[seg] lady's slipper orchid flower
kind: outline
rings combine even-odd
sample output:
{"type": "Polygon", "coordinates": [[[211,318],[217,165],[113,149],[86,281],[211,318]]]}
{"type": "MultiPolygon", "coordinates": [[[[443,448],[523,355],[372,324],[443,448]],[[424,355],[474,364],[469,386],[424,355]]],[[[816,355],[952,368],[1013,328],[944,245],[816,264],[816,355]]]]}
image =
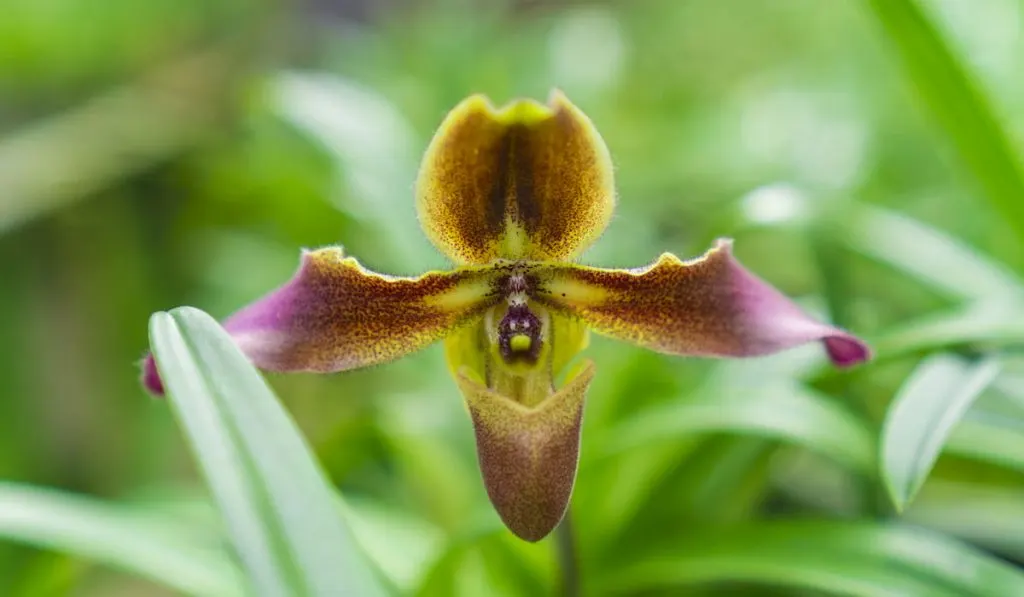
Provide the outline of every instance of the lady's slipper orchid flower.
{"type": "MultiPolygon", "coordinates": [[[[629,270],[600,269],[573,262],[607,227],[615,204],[612,164],[606,146],[588,118],[561,93],[554,92],[547,105],[522,99],[497,110],[479,94],[463,101],[444,120],[426,152],[416,185],[416,205],[423,228],[435,246],[458,265],[451,271],[433,271],[414,278],[388,276],[368,271],[337,247],[303,252],[299,270],[291,281],[227,319],[224,325],[251,360],[263,370],[333,372],[387,362],[444,339],[448,364],[463,395],[475,429],[478,457],[487,493],[505,524],[520,537],[533,542],[546,536],[564,515],[575,479],[584,396],[595,371],[586,360],[557,383],[572,358],[586,346],[588,329],[667,354],[724,357],[765,355],[812,341],[822,341],[832,362],[842,367],[869,359],[868,346],[850,334],[810,318],[781,293],[742,267],[731,253],[731,240],[721,240],[701,257],[686,262],[667,252],[647,267],[629,270]]],[[[144,365],[144,385],[160,394],[163,388],[151,356],[144,365]]]]}

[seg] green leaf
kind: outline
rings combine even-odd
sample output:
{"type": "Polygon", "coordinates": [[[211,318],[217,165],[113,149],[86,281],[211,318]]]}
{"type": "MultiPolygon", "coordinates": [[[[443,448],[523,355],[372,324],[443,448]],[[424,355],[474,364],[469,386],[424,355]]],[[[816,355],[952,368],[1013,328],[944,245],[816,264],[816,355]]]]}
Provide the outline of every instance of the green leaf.
{"type": "Polygon", "coordinates": [[[138,82],[113,89],[65,112],[34,123],[0,139],[0,175],[4,188],[4,200],[0,202],[0,233],[77,201],[94,196],[127,177],[175,154],[197,141],[214,121],[211,98],[228,88],[233,78],[224,76],[226,61],[222,55],[192,55],[138,82]],[[188,85],[196,91],[186,106],[166,93],[166,85],[188,85]]]}
{"type": "Polygon", "coordinates": [[[910,78],[931,114],[952,142],[965,166],[978,182],[991,206],[1024,238],[1024,174],[1014,148],[1006,132],[1008,128],[1001,125],[983,93],[914,0],[869,0],[868,4],[897,50],[910,78]]]}
{"type": "Polygon", "coordinates": [[[606,456],[653,442],[674,439],[687,434],[713,432],[739,432],[777,439],[795,444],[829,457],[846,466],[866,474],[872,474],[875,464],[875,446],[870,432],[864,424],[849,412],[832,401],[795,382],[777,379],[765,379],[757,386],[736,386],[726,380],[719,379],[699,390],[693,398],[662,403],[642,411],[607,432],[602,447],[606,456]]]}
{"type": "Polygon", "coordinates": [[[301,132],[326,149],[334,160],[339,173],[343,173],[348,192],[336,207],[381,230],[374,241],[381,249],[378,259],[390,269],[408,268],[410,272],[445,266],[444,262],[421,231],[409,193],[415,179],[419,150],[415,131],[400,111],[383,94],[345,78],[330,74],[307,72],[285,72],[270,80],[269,93],[272,108],[301,132]]]}
{"type": "Polygon", "coordinates": [[[905,383],[890,406],[882,429],[881,450],[882,476],[891,499],[897,510],[902,510],[913,498],[930,472],[948,436],[978,395],[991,384],[999,370],[999,363],[993,359],[986,359],[974,364],[968,364],[957,358],[946,355],[939,355],[925,360],[905,383]]]}
{"type": "Polygon", "coordinates": [[[1024,320],[1019,316],[1024,306],[1021,301],[994,300],[976,303],[937,315],[929,315],[905,324],[884,334],[872,343],[879,359],[892,359],[909,353],[968,345],[988,347],[1024,344],[1024,320]]]}
{"type": "Polygon", "coordinates": [[[1017,487],[1001,487],[990,484],[960,483],[937,480],[923,491],[904,515],[904,519],[916,525],[925,526],[1019,560],[1024,558],[1024,497],[1017,487]]]}
{"type": "Polygon", "coordinates": [[[839,236],[856,251],[913,276],[923,283],[953,298],[963,300],[989,300],[995,297],[1018,296],[1024,291],[1024,283],[1005,266],[981,254],[973,247],[917,220],[874,206],[859,204],[851,208],[851,217],[845,220],[839,236]]]}
{"type": "Polygon", "coordinates": [[[185,306],[168,313],[155,313],[150,322],[151,344],[171,402],[226,523],[229,536],[254,590],[260,595],[289,597],[349,594],[369,597],[388,594],[358,546],[337,507],[337,498],[296,427],[268,387],[229,336],[208,314],[185,306]]]}
{"type": "Polygon", "coordinates": [[[196,596],[229,597],[242,594],[242,579],[226,553],[191,536],[185,525],[175,518],[124,506],[116,506],[58,491],[4,482],[0,482],[0,537],[97,561],[147,578],[181,592],[196,596]]]}
{"type": "Polygon", "coordinates": [[[443,544],[444,536],[440,529],[411,512],[389,505],[366,499],[345,501],[344,510],[353,513],[349,517],[353,531],[366,551],[390,580],[406,594],[421,581],[433,559],[443,544]]]}
{"type": "Polygon", "coordinates": [[[966,419],[959,424],[948,439],[945,450],[954,454],[1003,466],[1024,472],[1024,429],[1015,428],[1002,421],[986,418],[974,418],[969,411],[966,419]]]}
{"type": "Polygon", "coordinates": [[[577,519],[580,528],[586,528],[588,551],[609,562],[616,561],[619,556],[647,543],[654,530],[663,530],[667,520],[675,526],[689,529],[731,526],[757,515],[763,505],[764,494],[771,489],[773,466],[780,460],[777,442],[747,435],[708,434],[659,446],[653,445],[604,463],[602,474],[593,480],[595,467],[583,470],[580,478],[590,481],[582,488],[592,501],[607,495],[611,499],[599,510],[579,508],[588,502],[574,496],[574,506],[580,515],[577,519]],[[662,460],[669,456],[670,469],[661,464],[653,470],[643,468],[642,463],[652,457],[662,460]]]}
{"type": "Polygon", "coordinates": [[[1006,399],[1005,404],[1010,408],[999,409],[1005,414],[1010,414],[1014,418],[1024,417],[1024,374],[1021,370],[1021,360],[1019,356],[1015,358],[1009,355],[1003,355],[1004,370],[996,380],[994,386],[1006,399]]]}
{"type": "Polygon", "coordinates": [[[977,596],[1024,595],[1024,575],[1013,567],[960,543],[923,530],[869,523],[852,523],[833,521],[785,521],[758,524],[734,530],[676,540],[670,545],[643,551],[614,569],[593,586],[604,586],[606,595],[631,595],[656,589],[684,587],[715,582],[743,582],[817,590],[856,597],[877,597],[881,595],[977,596]]]}

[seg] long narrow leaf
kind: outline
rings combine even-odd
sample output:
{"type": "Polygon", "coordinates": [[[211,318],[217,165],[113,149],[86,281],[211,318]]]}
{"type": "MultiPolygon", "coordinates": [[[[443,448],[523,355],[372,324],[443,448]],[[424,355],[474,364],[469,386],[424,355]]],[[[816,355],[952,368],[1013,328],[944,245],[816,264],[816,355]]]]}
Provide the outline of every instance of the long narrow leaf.
{"type": "Polygon", "coordinates": [[[200,94],[217,94],[230,87],[223,75],[225,64],[224,57],[215,53],[192,56],[157,72],[147,80],[113,89],[66,112],[29,125],[0,141],[0,177],[5,191],[0,199],[0,232],[79,200],[87,198],[195,142],[214,119],[211,107],[216,104],[200,94]],[[167,85],[189,85],[195,90],[188,104],[166,91],[167,85]]]}
{"type": "Polygon", "coordinates": [[[767,585],[804,588],[857,597],[875,597],[882,595],[974,596],[1024,595],[1024,573],[956,541],[926,531],[868,523],[853,523],[826,521],[784,521],[675,540],[672,545],[635,554],[631,560],[613,569],[600,584],[608,595],[631,595],[660,588],[690,586],[716,582],[749,582],[767,585]]]}
{"type": "Polygon", "coordinates": [[[912,218],[874,206],[860,204],[852,207],[852,217],[847,220],[841,236],[854,250],[878,260],[912,276],[921,282],[953,298],[963,300],[990,300],[996,297],[1019,297],[1024,291],[1024,282],[1002,263],[983,255],[976,249],[944,232],[912,218]]]}
{"type": "Polygon", "coordinates": [[[882,476],[894,505],[900,511],[911,501],[927,477],[949,435],[977,396],[993,381],[999,369],[998,361],[991,359],[971,365],[951,356],[941,355],[926,360],[904,385],[890,407],[882,431],[881,456],[882,476]]]}
{"type": "Polygon", "coordinates": [[[992,207],[1024,238],[1024,171],[1008,136],[979,87],[951,50],[915,0],[868,0],[868,4],[898,52],[910,78],[932,115],[951,140],[963,163],[979,184],[992,207]]]}
{"type": "Polygon", "coordinates": [[[849,412],[798,384],[779,381],[768,381],[761,387],[746,390],[703,388],[697,398],[661,404],[641,412],[610,431],[603,444],[605,453],[610,454],[653,442],[677,438],[685,434],[715,432],[741,432],[786,441],[830,457],[856,471],[870,474],[875,461],[874,452],[875,447],[868,429],[849,412]]]}
{"type": "Polygon", "coordinates": [[[913,524],[927,527],[1019,560],[1024,558],[1024,497],[1016,487],[1003,488],[992,484],[940,481],[929,486],[906,512],[905,519],[913,524]]]}
{"type": "Polygon", "coordinates": [[[950,436],[946,444],[946,452],[1007,467],[1024,472],[1024,430],[1018,429],[992,421],[970,418],[961,422],[950,436]]]}
{"type": "Polygon", "coordinates": [[[242,595],[242,579],[226,553],[191,537],[179,522],[169,516],[116,506],[53,490],[0,482],[0,537],[100,562],[141,576],[187,594],[204,597],[229,597],[242,595]]]}
{"type": "Polygon", "coordinates": [[[209,315],[188,307],[154,315],[150,325],[151,343],[172,404],[226,522],[228,533],[256,594],[271,596],[386,595],[383,585],[360,550],[337,507],[337,499],[295,426],[266,384],[227,334],[209,315]]]}
{"type": "Polygon", "coordinates": [[[936,315],[932,314],[913,320],[887,332],[872,343],[876,350],[879,359],[895,359],[908,353],[962,346],[988,347],[1017,346],[1024,344],[1024,319],[1020,316],[1024,308],[1024,302],[996,300],[979,302],[936,315]]]}

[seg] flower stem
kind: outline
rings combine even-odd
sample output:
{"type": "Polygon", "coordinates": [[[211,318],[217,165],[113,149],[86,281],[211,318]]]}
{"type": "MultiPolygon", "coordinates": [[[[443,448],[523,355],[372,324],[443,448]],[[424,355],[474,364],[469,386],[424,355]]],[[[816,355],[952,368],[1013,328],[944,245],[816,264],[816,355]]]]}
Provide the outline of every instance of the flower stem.
{"type": "Polygon", "coordinates": [[[576,540],[570,511],[567,511],[563,519],[555,530],[555,537],[557,556],[561,577],[561,597],[580,597],[579,559],[576,540]]]}

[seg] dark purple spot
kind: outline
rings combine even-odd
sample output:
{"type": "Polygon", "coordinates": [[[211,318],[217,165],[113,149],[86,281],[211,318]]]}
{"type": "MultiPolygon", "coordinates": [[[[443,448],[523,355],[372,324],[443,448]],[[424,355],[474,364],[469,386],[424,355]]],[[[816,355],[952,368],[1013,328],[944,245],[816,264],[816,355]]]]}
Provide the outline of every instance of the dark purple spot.
{"type": "Polygon", "coordinates": [[[522,362],[532,364],[536,363],[539,357],[541,348],[541,320],[524,304],[510,306],[498,326],[498,340],[500,353],[507,363],[522,362]],[[527,347],[513,346],[512,339],[518,336],[529,338],[527,347]]]}

